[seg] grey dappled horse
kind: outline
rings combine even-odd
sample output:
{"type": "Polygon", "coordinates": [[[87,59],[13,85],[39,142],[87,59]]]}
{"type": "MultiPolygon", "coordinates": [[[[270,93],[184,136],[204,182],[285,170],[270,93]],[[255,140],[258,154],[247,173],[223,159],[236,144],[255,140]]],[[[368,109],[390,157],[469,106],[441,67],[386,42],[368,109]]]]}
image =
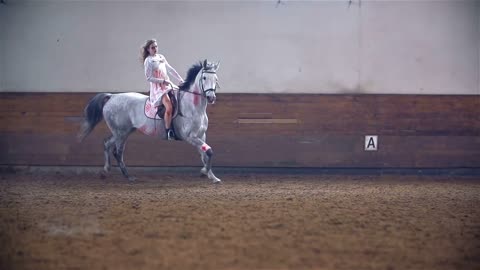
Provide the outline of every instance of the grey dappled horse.
{"type": "MultiPolygon", "coordinates": [[[[85,117],[79,135],[80,142],[86,137],[103,118],[113,134],[104,140],[105,172],[110,171],[110,151],[114,155],[124,176],[131,180],[136,178],[129,175],[123,160],[125,145],[128,136],[137,129],[143,133],[149,135],[164,137],[165,133],[163,121],[149,118],[145,115],[144,108],[148,96],[138,93],[131,92],[117,94],[99,93],[90,100],[84,109],[85,117]]],[[[216,72],[220,63],[211,63],[206,60],[193,65],[189,70],[185,82],[179,87],[178,100],[178,115],[171,121],[178,138],[187,142],[195,147],[199,152],[204,166],[200,171],[215,183],[220,183],[220,179],[216,177],[212,171],[212,161],[213,151],[206,141],[206,133],[208,126],[208,119],[206,111],[208,103],[213,104],[216,99],[216,89],[218,82],[216,72]]]]}

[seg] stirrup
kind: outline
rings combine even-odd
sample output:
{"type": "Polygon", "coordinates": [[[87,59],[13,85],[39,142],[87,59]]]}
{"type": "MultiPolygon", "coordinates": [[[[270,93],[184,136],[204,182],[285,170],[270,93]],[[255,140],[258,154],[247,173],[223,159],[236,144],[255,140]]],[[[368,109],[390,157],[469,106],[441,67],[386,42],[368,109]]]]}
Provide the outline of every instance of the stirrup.
{"type": "Polygon", "coordinates": [[[171,141],[172,140],[176,140],[176,137],[174,131],[171,129],[170,128],[167,132],[167,140],[171,141]]]}

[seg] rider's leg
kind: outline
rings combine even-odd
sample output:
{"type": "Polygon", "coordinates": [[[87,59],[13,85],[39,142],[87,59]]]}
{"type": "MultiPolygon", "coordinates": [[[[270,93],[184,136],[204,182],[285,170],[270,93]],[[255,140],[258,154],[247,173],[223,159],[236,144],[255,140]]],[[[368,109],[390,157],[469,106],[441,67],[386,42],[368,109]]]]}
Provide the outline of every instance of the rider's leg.
{"type": "Polygon", "coordinates": [[[171,101],[168,95],[166,93],[162,98],[162,102],[165,107],[165,112],[164,116],[165,126],[167,129],[170,129],[172,116],[172,108],[171,101]]]}
{"type": "Polygon", "coordinates": [[[162,98],[162,102],[165,107],[165,111],[164,118],[165,126],[167,134],[167,139],[170,140],[175,139],[175,135],[171,126],[172,118],[172,113],[173,109],[172,108],[172,104],[168,94],[164,94],[162,98]]]}

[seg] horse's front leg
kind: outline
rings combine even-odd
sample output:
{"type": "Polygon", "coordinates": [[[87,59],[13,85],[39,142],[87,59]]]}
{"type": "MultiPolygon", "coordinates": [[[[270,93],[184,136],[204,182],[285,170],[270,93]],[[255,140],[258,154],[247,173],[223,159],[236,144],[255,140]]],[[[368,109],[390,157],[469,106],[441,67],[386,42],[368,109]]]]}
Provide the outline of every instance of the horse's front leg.
{"type": "Polygon", "coordinates": [[[185,140],[192,145],[197,148],[197,150],[201,153],[204,166],[201,171],[203,174],[207,175],[209,179],[213,181],[215,183],[220,183],[221,181],[220,179],[215,176],[211,168],[212,168],[213,149],[203,140],[197,137],[190,137],[185,140]]]}
{"type": "Polygon", "coordinates": [[[200,155],[203,165],[204,165],[200,172],[203,175],[208,176],[208,172],[207,167],[208,161],[209,159],[207,154],[200,149],[199,150],[200,155]]]}
{"type": "MultiPolygon", "coordinates": [[[[202,149],[198,149],[198,151],[200,155],[202,162],[204,166],[200,171],[201,174],[205,176],[209,176],[208,175],[207,165],[209,161],[209,158],[207,154],[202,149]]],[[[202,134],[204,135],[200,136],[200,139],[206,142],[206,134],[202,134]]]]}

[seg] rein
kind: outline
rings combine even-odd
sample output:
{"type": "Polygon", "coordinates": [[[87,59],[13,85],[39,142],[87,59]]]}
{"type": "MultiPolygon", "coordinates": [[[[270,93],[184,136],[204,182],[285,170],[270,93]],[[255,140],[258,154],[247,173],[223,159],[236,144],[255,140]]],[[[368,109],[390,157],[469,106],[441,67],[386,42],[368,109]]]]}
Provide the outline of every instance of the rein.
{"type": "Polygon", "coordinates": [[[177,91],[182,92],[188,93],[196,95],[203,96],[203,94],[195,92],[193,92],[186,90],[177,89],[177,91]]]}
{"type": "MultiPolygon", "coordinates": [[[[201,79],[200,78],[200,82],[199,82],[202,93],[199,93],[186,90],[182,90],[181,88],[176,89],[177,91],[191,94],[195,95],[200,96],[203,98],[207,98],[206,96],[206,92],[211,91],[215,91],[215,89],[210,89],[206,91],[204,90],[204,86],[201,79]]],[[[183,116],[180,105],[181,103],[181,97],[179,94],[178,99],[178,114],[181,116],[183,116]]],[[[215,72],[202,70],[201,78],[202,77],[204,73],[217,73],[215,72]]],[[[218,87],[218,83],[217,81],[217,85],[218,87]]]]}

